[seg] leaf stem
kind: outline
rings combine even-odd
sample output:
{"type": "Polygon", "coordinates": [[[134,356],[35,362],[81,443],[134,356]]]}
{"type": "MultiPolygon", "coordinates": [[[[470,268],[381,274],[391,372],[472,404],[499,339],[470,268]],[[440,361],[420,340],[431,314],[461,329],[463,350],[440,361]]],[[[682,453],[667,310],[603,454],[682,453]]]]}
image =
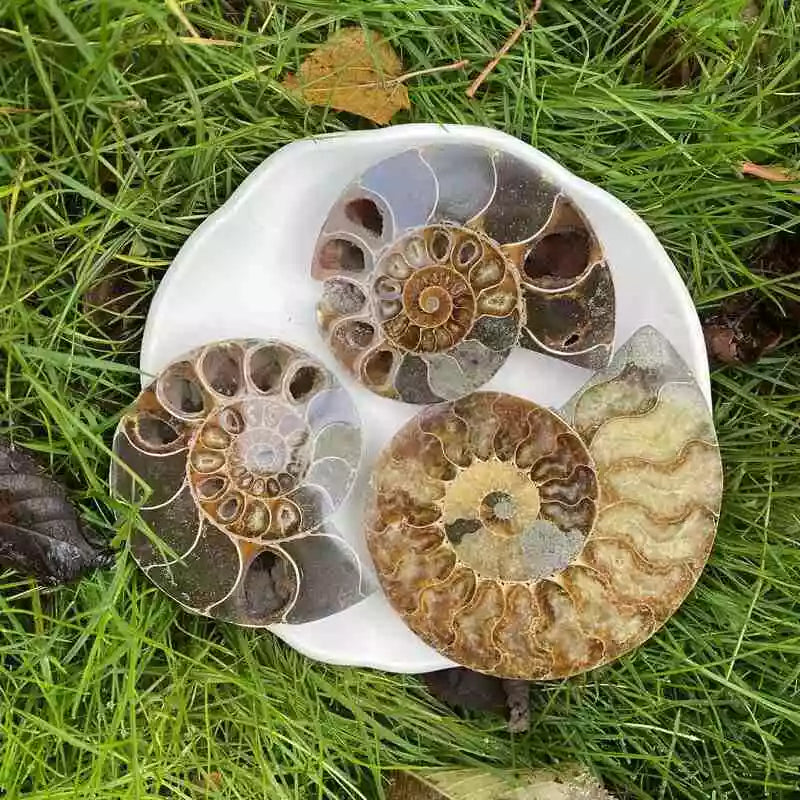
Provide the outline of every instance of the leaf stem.
{"type": "Polygon", "coordinates": [[[466,66],[470,63],[468,59],[463,59],[453,63],[429,68],[412,71],[403,74],[386,82],[387,84],[395,84],[403,83],[411,79],[419,76],[460,69],[466,66]]]}

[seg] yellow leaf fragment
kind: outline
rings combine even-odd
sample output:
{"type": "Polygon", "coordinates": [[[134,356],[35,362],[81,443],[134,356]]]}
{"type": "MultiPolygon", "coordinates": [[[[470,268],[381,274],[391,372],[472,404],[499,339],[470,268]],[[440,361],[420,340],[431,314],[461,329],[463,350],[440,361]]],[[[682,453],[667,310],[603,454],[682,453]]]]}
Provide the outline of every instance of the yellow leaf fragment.
{"type": "Polygon", "coordinates": [[[576,765],[565,765],[551,769],[545,769],[524,773],[515,773],[509,770],[492,771],[473,768],[459,769],[425,769],[412,772],[399,771],[394,773],[394,778],[388,793],[389,800],[615,800],[588,772],[576,765]]]}
{"type": "Polygon", "coordinates": [[[403,71],[402,62],[390,44],[377,33],[353,27],[336,32],[305,59],[296,75],[288,76],[284,81],[285,87],[297,91],[307,104],[325,106],[359,115],[380,124],[387,124],[398,110],[411,108],[407,90],[399,80],[403,71]]]}

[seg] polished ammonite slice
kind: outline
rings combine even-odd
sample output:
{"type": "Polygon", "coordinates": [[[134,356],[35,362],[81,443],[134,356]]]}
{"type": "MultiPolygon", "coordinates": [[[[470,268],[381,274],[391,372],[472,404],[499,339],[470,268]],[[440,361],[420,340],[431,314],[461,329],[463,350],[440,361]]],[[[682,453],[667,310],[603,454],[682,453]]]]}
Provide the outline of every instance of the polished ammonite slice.
{"type": "Polygon", "coordinates": [[[140,505],[144,528],[131,534],[131,549],[140,566],[157,585],[190,610],[246,625],[259,626],[277,622],[304,622],[330,615],[362,599],[369,590],[357,555],[327,520],[348,494],[362,454],[358,415],[345,390],[316,359],[292,346],[276,341],[239,340],[214,343],[197,349],[171,363],[140,395],[121,421],[115,436],[111,485],[117,496],[140,505]]]}
{"type": "Polygon", "coordinates": [[[324,223],[314,254],[312,276],[324,284],[317,314],[322,334],[339,361],[367,387],[379,394],[413,403],[430,403],[460,398],[482,386],[497,372],[513,346],[522,346],[593,369],[607,365],[614,335],[614,291],[610,272],[598,240],[587,220],[558,186],[526,162],[510,154],[475,145],[451,144],[413,148],[375,164],[343,192],[324,223]]]}
{"type": "Polygon", "coordinates": [[[644,641],[676,610],[699,576],[713,542],[722,489],[721,464],[709,408],[694,379],[666,341],[652,329],[642,329],[619,352],[608,369],[595,376],[558,415],[527,400],[505,394],[479,393],[422,411],[397,434],[381,458],[373,478],[367,521],[367,540],[385,593],[413,630],[436,649],[467,667],[502,676],[539,680],[567,676],[604,664],[644,641]]]}

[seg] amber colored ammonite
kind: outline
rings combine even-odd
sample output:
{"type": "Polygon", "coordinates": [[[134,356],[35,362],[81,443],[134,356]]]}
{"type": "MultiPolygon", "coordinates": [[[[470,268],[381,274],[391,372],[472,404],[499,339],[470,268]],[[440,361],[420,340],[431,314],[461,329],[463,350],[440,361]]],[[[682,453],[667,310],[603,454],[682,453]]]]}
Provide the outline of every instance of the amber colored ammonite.
{"type": "Polygon", "coordinates": [[[569,676],[605,663],[644,641],[675,611],[698,578],[713,542],[722,489],[721,465],[710,411],[691,374],[659,333],[645,327],[622,347],[608,368],[595,376],[567,405],[560,415],[513,395],[484,392],[424,410],[401,429],[384,452],[374,474],[367,518],[367,541],[385,593],[410,626],[423,640],[460,664],[495,675],[536,680],[569,676]]]}
{"type": "Polygon", "coordinates": [[[235,340],[214,343],[197,349],[170,363],[142,393],[120,422],[114,441],[115,462],[111,474],[112,490],[123,499],[140,504],[145,529],[131,535],[132,554],[154,583],[190,610],[243,625],[262,626],[277,622],[300,623],[322,618],[358,602],[369,590],[356,554],[327,520],[344,500],[355,477],[362,451],[358,415],[347,393],[316,359],[292,346],[278,341],[235,340]]]}
{"type": "Polygon", "coordinates": [[[317,318],[326,342],[341,363],[366,386],[380,395],[421,404],[457,399],[479,388],[496,373],[514,346],[525,347],[593,369],[608,364],[614,333],[614,289],[599,241],[584,216],[558,186],[526,162],[509,154],[474,145],[451,144],[420,147],[399,153],[373,165],[341,194],[323,225],[314,254],[312,276],[323,283],[317,318]]]}

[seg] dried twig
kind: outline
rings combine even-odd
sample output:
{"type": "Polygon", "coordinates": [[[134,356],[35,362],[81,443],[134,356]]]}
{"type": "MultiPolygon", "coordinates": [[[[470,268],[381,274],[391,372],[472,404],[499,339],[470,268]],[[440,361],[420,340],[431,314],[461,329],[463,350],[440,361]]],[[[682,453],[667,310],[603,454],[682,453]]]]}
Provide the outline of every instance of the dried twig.
{"type": "MultiPolygon", "coordinates": [[[[412,71],[395,77],[386,79],[381,79],[362,83],[346,84],[337,84],[338,88],[357,89],[390,88],[402,84],[413,78],[421,76],[440,72],[456,70],[464,67],[469,64],[469,60],[465,59],[450,64],[412,71]]],[[[308,84],[307,89],[315,91],[314,85],[308,84]]]]}
{"type": "Polygon", "coordinates": [[[742,163],[740,168],[743,175],[749,175],[773,182],[800,182],[800,174],[779,166],[766,166],[747,161],[742,163]]]}
{"type": "Polygon", "coordinates": [[[192,24],[181,8],[177,0],[164,0],[167,7],[180,21],[189,32],[194,39],[202,39],[202,38],[197,30],[192,24]]]}
{"type": "Polygon", "coordinates": [[[412,71],[406,73],[390,80],[385,83],[388,85],[403,83],[411,79],[419,76],[460,69],[466,66],[470,63],[466,58],[450,64],[412,71]]]}
{"type": "Polygon", "coordinates": [[[205,46],[237,47],[237,43],[232,41],[213,38],[198,37],[190,36],[181,36],[177,38],[181,43],[205,46]]]}
{"type": "Polygon", "coordinates": [[[493,58],[468,88],[466,94],[469,98],[473,98],[475,94],[487,77],[496,66],[502,58],[518,40],[526,28],[533,23],[541,5],[542,0],[537,0],[518,26],[512,33],[493,58]]]}
{"type": "MultiPolygon", "coordinates": [[[[189,36],[177,36],[179,41],[184,44],[190,44],[204,46],[212,46],[235,47],[238,43],[220,39],[203,37],[193,25],[184,12],[177,0],[165,0],[166,6],[178,19],[191,35],[189,36]]],[[[169,43],[161,39],[161,43],[167,44],[169,43]]]]}

